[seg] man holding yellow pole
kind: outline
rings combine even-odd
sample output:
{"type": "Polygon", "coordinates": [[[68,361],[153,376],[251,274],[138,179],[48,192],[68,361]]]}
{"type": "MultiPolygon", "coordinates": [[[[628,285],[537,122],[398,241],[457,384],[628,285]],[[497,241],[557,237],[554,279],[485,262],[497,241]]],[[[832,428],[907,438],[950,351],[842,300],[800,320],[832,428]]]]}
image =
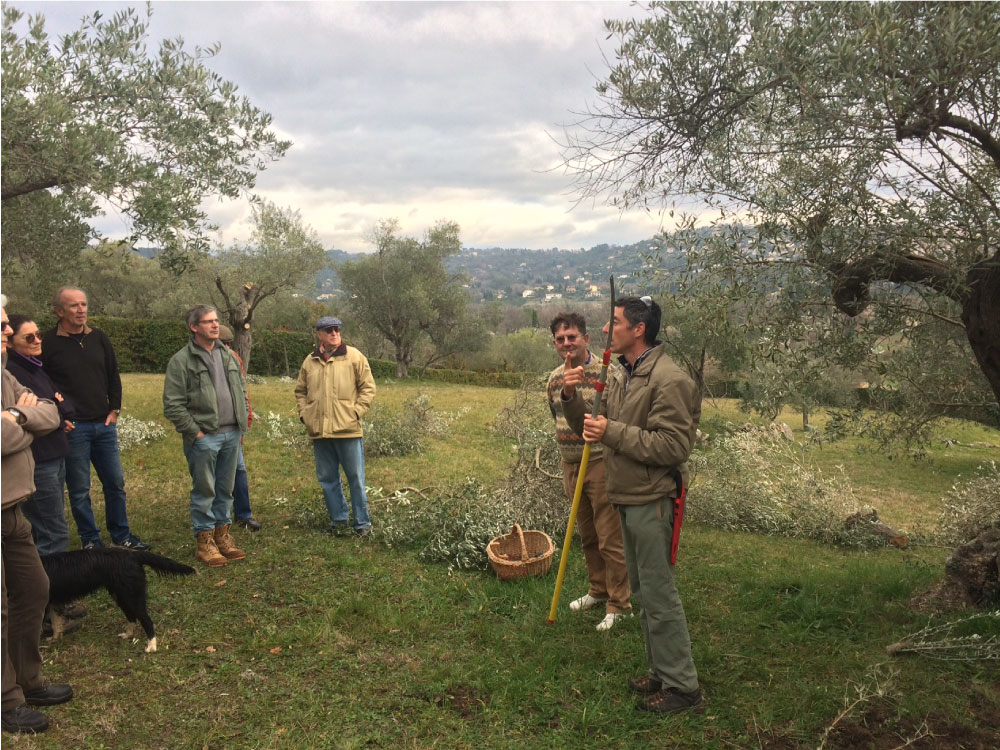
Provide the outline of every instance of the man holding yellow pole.
{"type": "Polygon", "coordinates": [[[680,528],[683,505],[683,486],[678,486],[677,478],[687,482],[687,460],[694,444],[701,409],[699,388],[657,345],[661,316],[660,307],[648,297],[624,297],[615,302],[611,346],[623,368],[609,375],[607,392],[598,417],[587,416],[586,404],[579,391],[586,381],[584,367],[565,368],[561,401],[567,421],[588,443],[603,445],[608,499],[619,510],[629,579],[641,608],[641,622],[646,646],[648,674],[629,681],[630,690],[641,696],[636,708],[668,715],[702,707],[703,702],[683,607],[674,582],[671,551],[680,528]]]}
{"type": "MultiPolygon", "coordinates": [[[[624,617],[631,614],[630,591],[625,563],[619,514],[609,503],[606,492],[602,445],[592,445],[584,478],[577,519],[590,585],[587,593],[570,603],[570,610],[579,612],[603,605],[606,615],[595,627],[600,632],[609,630],[624,617]]],[[[565,362],[551,373],[547,387],[547,398],[554,421],[565,490],[568,498],[572,501],[581,467],[581,460],[585,444],[581,436],[572,430],[563,415],[561,394],[564,368],[584,367],[585,383],[577,388],[586,403],[592,403],[602,367],[601,361],[590,353],[585,319],[578,313],[562,312],[553,319],[550,326],[556,351],[565,362]]]]}

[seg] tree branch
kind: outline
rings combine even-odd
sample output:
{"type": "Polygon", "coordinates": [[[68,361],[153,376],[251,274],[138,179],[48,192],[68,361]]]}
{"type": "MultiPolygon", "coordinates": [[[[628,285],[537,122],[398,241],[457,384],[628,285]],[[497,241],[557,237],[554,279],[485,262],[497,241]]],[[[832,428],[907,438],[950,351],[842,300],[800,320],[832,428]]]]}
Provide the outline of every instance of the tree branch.
{"type": "Polygon", "coordinates": [[[17,197],[40,190],[71,184],[71,180],[51,175],[31,181],[25,181],[9,187],[5,186],[0,193],[0,200],[5,202],[17,197]]]}
{"type": "Polygon", "coordinates": [[[215,282],[217,287],[222,295],[227,307],[227,313],[232,311],[233,308],[229,296],[225,290],[223,284],[221,276],[216,276],[215,282]]]}
{"type": "Polygon", "coordinates": [[[875,253],[856,261],[831,269],[834,277],[833,299],[838,309],[852,318],[864,310],[870,298],[869,285],[875,281],[884,280],[899,284],[925,285],[962,304],[962,296],[946,264],[936,260],[914,255],[899,256],[885,255],[875,253]]]}
{"type": "Polygon", "coordinates": [[[976,123],[964,117],[947,112],[940,116],[939,123],[940,127],[950,127],[961,131],[972,137],[1000,168],[1000,143],[985,129],[976,123]]]}

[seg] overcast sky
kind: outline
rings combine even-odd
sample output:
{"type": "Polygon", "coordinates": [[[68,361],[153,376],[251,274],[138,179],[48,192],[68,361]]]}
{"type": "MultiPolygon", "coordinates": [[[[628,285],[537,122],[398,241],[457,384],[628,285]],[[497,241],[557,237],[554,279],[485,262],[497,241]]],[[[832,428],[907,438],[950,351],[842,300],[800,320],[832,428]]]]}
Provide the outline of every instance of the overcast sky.
{"type": "MultiPolygon", "coordinates": [[[[626,244],[650,237],[660,228],[660,216],[591,204],[575,205],[570,180],[559,168],[560,150],[554,139],[594,97],[594,84],[615,52],[603,28],[603,19],[644,13],[626,2],[153,2],[152,40],[182,35],[188,48],[221,42],[221,54],[209,64],[273,117],[275,130],[295,143],[286,156],[259,176],[257,191],[279,205],[297,208],[327,247],[356,252],[370,249],[364,237],[378,219],[397,217],[406,235],[419,236],[438,219],[457,220],[466,247],[588,248],[599,243],[626,244]]],[[[89,2],[13,2],[30,13],[43,12],[52,38],[77,26],[81,17],[99,8],[107,14],[130,4],[89,2]]],[[[245,202],[223,203],[213,200],[206,206],[228,242],[246,237],[249,210],[245,202]]],[[[112,216],[98,224],[108,234],[121,233],[121,223],[112,216]]]]}

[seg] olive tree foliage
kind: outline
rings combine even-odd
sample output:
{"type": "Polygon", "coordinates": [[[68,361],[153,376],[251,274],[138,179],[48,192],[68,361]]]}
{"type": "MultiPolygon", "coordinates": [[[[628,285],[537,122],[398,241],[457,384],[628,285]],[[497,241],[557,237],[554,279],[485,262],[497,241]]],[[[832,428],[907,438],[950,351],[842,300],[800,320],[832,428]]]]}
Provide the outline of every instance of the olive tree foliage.
{"type": "Polygon", "coordinates": [[[468,297],[463,288],[464,276],[447,271],[444,261],[462,250],[458,224],[442,220],[427,232],[423,240],[401,236],[398,220],[388,219],[378,223],[369,237],[376,251],[369,256],[342,263],[337,269],[353,316],[376,329],[392,346],[398,378],[407,377],[421,346],[430,350],[423,365],[460,351],[474,351],[484,346],[485,332],[467,313],[468,297]]]}
{"type": "Polygon", "coordinates": [[[597,99],[566,133],[563,156],[583,198],[608,197],[618,206],[655,206],[671,213],[680,230],[662,238],[662,251],[687,254],[687,270],[665,281],[685,304],[702,305],[705,337],[736,336],[747,366],[769,363],[793,374],[807,358],[814,369],[830,363],[865,373],[872,381],[873,405],[916,428],[937,416],[965,409],[996,414],[1000,390],[1000,142],[997,135],[1000,112],[1000,5],[993,3],[655,3],[645,18],[606,22],[619,47],[609,73],[597,86],[597,99]]]}
{"type": "Polygon", "coordinates": [[[268,201],[260,201],[252,207],[254,228],[249,241],[219,248],[210,265],[214,270],[214,301],[220,313],[220,321],[229,325],[234,333],[233,348],[248,369],[252,346],[252,329],[256,310],[263,301],[301,290],[311,295],[315,290],[315,276],[325,263],[324,250],[314,231],[303,223],[299,213],[291,209],[282,209],[268,201]]]}
{"type": "Polygon", "coordinates": [[[207,250],[209,224],[201,203],[209,196],[236,198],[250,193],[258,173],[283,155],[290,145],[271,130],[271,117],[238,93],[237,87],[206,67],[221,47],[186,49],[181,38],[164,40],[152,51],[148,34],[152,9],[119,11],[106,19],[99,11],[83,18],[78,29],[56,40],[49,39],[42,14],[27,16],[10,3],[2,9],[2,192],[3,272],[7,280],[22,279],[29,288],[40,270],[70,267],[94,233],[88,222],[109,207],[129,222],[133,245],[140,238],[163,249],[159,260],[175,272],[189,268],[193,258],[207,250]]]}

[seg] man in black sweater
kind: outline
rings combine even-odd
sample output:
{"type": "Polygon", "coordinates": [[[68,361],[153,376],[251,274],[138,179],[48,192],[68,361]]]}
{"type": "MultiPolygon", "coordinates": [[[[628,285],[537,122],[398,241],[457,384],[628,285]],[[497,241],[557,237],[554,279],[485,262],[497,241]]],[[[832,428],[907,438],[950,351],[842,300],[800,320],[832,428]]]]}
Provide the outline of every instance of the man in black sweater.
{"type": "Polygon", "coordinates": [[[87,326],[88,304],[86,294],[76,287],[61,287],[56,293],[53,306],[59,323],[43,337],[43,367],[57,387],[72,400],[76,407],[76,426],[68,435],[71,453],[66,457],[66,482],[72,512],[84,550],[104,547],[95,519],[90,498],[90,463],[94,465],[104,491],[106,524],[114,545],[146,551],[150,546],[131,533],[126,512],[126,497],[119,451],[116,425],[121,407],[122,389],[116,356],[110,340],[104,331],[87,326]]]}

